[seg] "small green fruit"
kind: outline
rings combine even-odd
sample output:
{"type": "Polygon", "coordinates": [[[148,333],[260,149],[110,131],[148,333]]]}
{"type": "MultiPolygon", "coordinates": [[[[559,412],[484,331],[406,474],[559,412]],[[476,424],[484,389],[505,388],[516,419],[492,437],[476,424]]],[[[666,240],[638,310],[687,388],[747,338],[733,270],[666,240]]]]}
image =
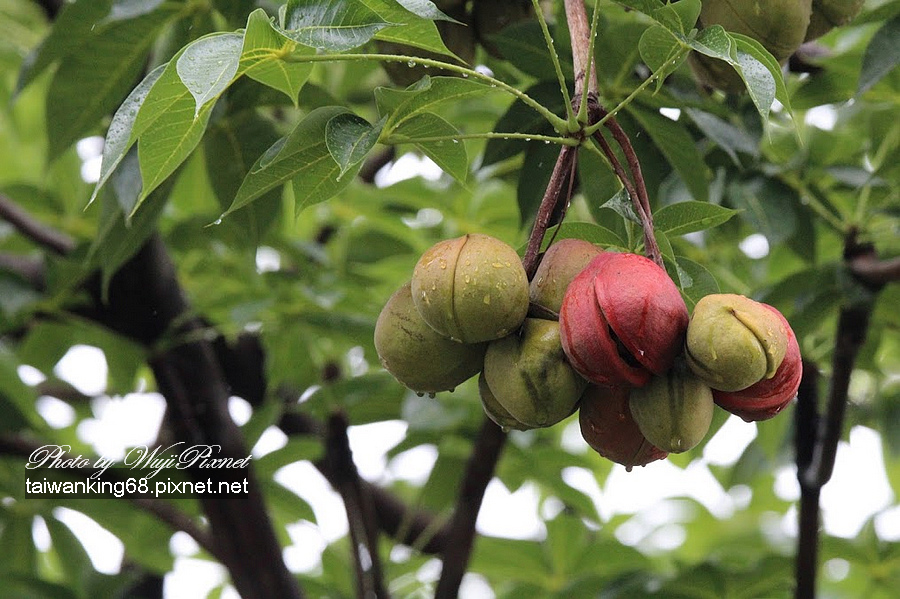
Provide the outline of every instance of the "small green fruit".
{"type": "Polygon", "coordinates": [[[570,366],[561,347],[559,325],[556,321],[528,318],[519,332],[490,343],[484,361],[484,375],[487,384],[497,401],[516,420],[530,427],[546,427],[557,423],[573,413],[580,397],[587,384],[570,366]]]}
{"type": "Polygon", "coordinates": [[[706,381],[712,388],[722,391],[736,391],[746,388],[763,379],[773,377],[786,353],[788,342],[787,330],[779,317],[761,303],[740,295],[730,294],[714,294],[703,297],[696,305],[687,329],[686,344],[687,363],[695,374],[706,381]]]}
{"type": "Polygon", "coordinates": [[[563,239],[550,246],[545,253],[530,284],[530,301],[554,312],[559,313],[566,291],[570,283],[584,268],[591,260],[602,252],[600,248],[587,241],[578,239],[563,239]]]}
{"type": "Polygon", "coordinates": [[[442,241],[425,252],[415,266],[411,286],[414,303],[423,319],[440,334],[465,343],[476,343],[500,338],[517,329],[525,318],[529,305],[528,281],[519,256],[511,246],[495,238],[480,234],[470,234],[459,238],[442,241]]]}
{"type": "Polygon", "coordinates": [[[485,413],[492,421],[505,430],[528,430],[532,428],[520,422],[510,415],[508,411],[503,407],[493,394],[488,385],[483,372],[482,371],[478,381],[479,394],[481,399],[483,409],[485,413]]]}
{"type": "Polygon", "coordinates": [[[631,413],[641,432],[648,441],[663,451],[674,453],[681,453],[694,447],[705,437],[711,424],[714,408],[714,403],[711,389],[701,380],[690,373],[674,366],[666,375],[653,377],[648,385],[632,390],[629,402],[631,413]]]}
{"type": "Polygon", "coordinates": [[[382,365],[402,384],[419,393],[434,393],[453,389],[479,372],[482,367],[487,344],[464,344],[455,342],[436,333],[420,316],[413,303],[409,282],[392,295],[382,310],[376,322],[374,343],[382,365]]]}

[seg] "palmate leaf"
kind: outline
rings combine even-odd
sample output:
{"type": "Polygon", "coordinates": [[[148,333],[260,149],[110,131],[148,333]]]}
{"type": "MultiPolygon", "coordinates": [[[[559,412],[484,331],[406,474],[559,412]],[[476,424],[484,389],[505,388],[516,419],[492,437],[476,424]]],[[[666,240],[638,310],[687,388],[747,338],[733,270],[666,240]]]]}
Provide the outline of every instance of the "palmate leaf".
{"type": "Polygon", "coordinates": [[[308,78],[313,64],[296,62],[289,63],[282,60],[281,55],[288,52],[294,55],[312,54],[315,49],[300,46],[277,29],[263,9],[256,9],[248,18],[241,52],[239,72],[287,95],[295,105],[300,91],[308,78]]]}
{"type": "Polygon", "coordinates": [[[408,120],[423,112],[429,112],[442,103],[459,100],[487,93],[493,89],[488,85],[467,79],[454,77],[434,77],[427,80],[423,80],[416,86],[415,93],[408,94],[391,112],[385,126],[385,133],[390,134],[408,120]]]}

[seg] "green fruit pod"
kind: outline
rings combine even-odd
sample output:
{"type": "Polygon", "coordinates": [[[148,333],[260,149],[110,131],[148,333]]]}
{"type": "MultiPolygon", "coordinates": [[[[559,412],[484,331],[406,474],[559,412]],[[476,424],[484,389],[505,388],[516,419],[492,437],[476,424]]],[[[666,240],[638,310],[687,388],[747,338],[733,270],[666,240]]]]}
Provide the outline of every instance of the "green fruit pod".
{"type": "Polygon", "coordinates": [[[424,253],[415,266],[411,284],[411,290],[414,303],[425,322],[441,335],[465,343],[477,343],[501,338],[515,330],[522,324],[528,312],[529,302],[528,280],[519,256],[511,246],[491,236],[480,234],[469,234],[462,237],[439,242],[424,253]]]}
{"type": "Polygon", "coordinates": [[[411,286],[407,283],[394,293],[383,308],[376,322],[374,340],[376,350],[382,365],[400,382],[412,390],[421,393],[434,393],[453,389],[479,372],[482,367],[487,344],[464,344],[453,341],[437,333],[421,318],[412,301],[411,286]]]}
{"type": "Polygon", "coordinates": [[[630,411],[641,432],[648,441],[663,451],[671,453],[682,453],[696,446],[706,435],[710,427],[715,406],[711,389],[700,379],[676,367],[663,376],[654,376],[646,386],[632,390],[629,401],[630,411]]]}

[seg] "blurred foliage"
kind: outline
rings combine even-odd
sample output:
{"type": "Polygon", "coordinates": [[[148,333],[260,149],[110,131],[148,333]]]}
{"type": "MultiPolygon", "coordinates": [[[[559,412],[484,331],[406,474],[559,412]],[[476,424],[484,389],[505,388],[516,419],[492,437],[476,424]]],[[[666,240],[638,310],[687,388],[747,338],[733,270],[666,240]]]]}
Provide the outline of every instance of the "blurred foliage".
{"type": "MultiPolygon", "coordinates": [[[[378,60],[303,61],[315,53],[376,52],[376,40],[450,60],[434,22],[389,0],[366,0],[367,9],[348,13],[349,0],[335,1],[343,32],[321,40],[302,27],[292,37],[280,29],[277,2],[68,2],[53,27],[29,0],[0,0],[0,192],[79,243],[71,257],[46,257],[47,289],[39,293],[14,273],[0,271],[0,428],[92,453],[77,425],[94,416],[90,403],[76,403],[73,424],[53,429],[36,413],[37,390],[21,382],[16,370],[26,363],[51,379],[57,361],[75,344],[102,348],[109,365],[109,396],[153,389],[142,348],[76,316],[80,282],[96,267],[108,277],[156,230],[161,232],[194,310],[230,339],[245,331],[258,332],[265,348],[268,389],[288,388],[304,398],[298,409],[320,417],[342,407],[353,425],[402,419],[407,433],[388,458],[422,445],[437,448],[437,461],[424,483],[389,481],[388,487],[409,503],[448,516],[483,413],[474,380],[430,400],[405,390],[379,367],[372,340],[374,322],[386,298],[409,278],[418,256],[437,240],[472,232],[488,233],[522,249],[557,151],[550,122],[507,93],[471,78],[426,77],[407,90],[392,84],[378,60]],[[389,146],[397,150],[391,165],[428,155],[446,171],[441,176],[391,179],[414,171],[384,167],[371,185],[354,176],[363,164],[389,146]],[[84,180],[98,169],[79,140],[107,134],[100,188],[84,180]],[[490,132],[531,134],[537,139],[485,137],[490,132]]],[[[785,72],[783,94],[765,119],[749,96],[701,90],[683,61],[657,86],[643,88],[618,116],[640,157],[671,273],[689,301],[716,290],[750,295],[779,307],[797,332],[804,356],[828,374],[838,308],[864,292],[841,263],[843,237],[854,229],[885,258],[900,254],[900,79],[895,48],[883,41],[898,30],[899,1],[869,1],[859,19],[822,37],[803,57],[803,72],[785,72]],[[762,235],[768,251],[752,254],[746,244],[762,235]]],[[[612,514],[563,474],[570,468],[586,471],[603,491],[614,467],[582,445],[573,419],[549,429],[512,434],[496,475],[511,492],[528,485],[538,493],[541,539],[478,538],[471,565],[501,597],[788,597],[793,583],[792,538],[779,523],[796,512],[794,503],[774,493],[775,475],[793,465],[791,407],[780,418],[754,425],[757,435],[734,463],[723,465],[701,447],[667,461],[680,469],[708,468],[731,502],[726,514],[683,495],[632,513],[612,514]],[[640,528],[639,540],[621,541],[623,525],[640,528]]],[[[124,542],[126,563],[161,576],[172,570],[171,531],[128,503],[112,500],[53,500],[24,497],[22,460],[0,457],[0,545],[8,549],[0,568],[0,597],[110,597],[134,582],[132,568],[112,577],[95,572],[80,543],[55,515],[60,506],[85,513],[124,542]],[[32,531],[39,518],[49,531],[50,546],[36,546],[32,531]]],[[[900,488],[900,288],[895,283],[880,294],[852,388],[849,423],[880,432],[886,474],[895,492],[900,488]]],[[[574,199],[558,235],[587,238],[606,247],[640,250],[640,229],[617,212],[620,186],[600,154],[584,151],[574,199]]],[[[871,520],[855,539],[826,539],[821,557],[847,564],[821,575],[823,597],[893,597],[899,582],[898,546],[880,538],[871,520]]],[[[595,55],[602,101],[608,109],[628,97],[651,75],[638,40],[659,21],[602,0],[595,55]]],[[[523,22],[495,34],[492,54],[477,46],[475,64],[564,118],[564,105],[549,56],[534,22],[523,22]]],[[[256,461],[281,541],[288,545],[287,524],[316,519],[307,502],[272,480],[279,467],[320,455],[315,441],[299,439],[256,461]]],[[[427,596],[433,588],[434,560],[382,538],[381,554],[395,596],[427,596]]],[[[325,548],[318,569],[297,576],[310,596],[353,597],[348,537],[325,548]]],[[[544,2],[564,74],[573,76],[561,2],[544,2]]],[[[36,248],[0,221],[0,253],[34,257],[36,248]]],[[[243,428],[255,440],[282,408],[273,396],[243,428]]],[[[181,508],[196,516],[199,507],[187,500],[181,508]]],[[[303,2],[289,2],[287,19],[303,2]]]]}

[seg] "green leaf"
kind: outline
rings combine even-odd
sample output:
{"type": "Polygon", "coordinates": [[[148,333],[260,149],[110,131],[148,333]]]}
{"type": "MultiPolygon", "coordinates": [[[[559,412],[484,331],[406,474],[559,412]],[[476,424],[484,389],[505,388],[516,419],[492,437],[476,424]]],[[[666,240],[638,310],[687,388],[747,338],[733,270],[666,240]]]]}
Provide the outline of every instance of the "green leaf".
{"type": "Polygon", "coordinates": [[[657,91],[662,88],[665,77],[675,71],[685,59],[687,55],[682,45],[672,32],[660,25],[656,25],[647,29],[642,35],[639,41],[639,49],[642,59],[654,74],[658,74],[657,81],[657,91]]]}
{"type": "Polygon", "coordinates": [[[628,112],[633,115],[683,180],[695,200],[704,201],[708,200],[709,191],[706,165],[685,125],[661,115],[658,111],[651,110],[632,104],[627,107],[628,112]]]}
{"type": "Polygon", "coordinates": [[[865,51],[856,95],[860,96],[871,88],[900,63],[900,46],[897,42],[900,37],[900,14],[885,23],[875,34],[870,41],[865,51]]]}
{"type": "Polygon", "coordinates": [[[98,181],[90,198],[89,203],[95,200],[99,191],[122,160],[133,143],[132,133],[137,115],[150,90],[165,70],[167,64],[163,64],[152,70],[132,91],[113,116],[104,143],[100,174],[98,181]]]}
{"type": "Polygon", "coordinates": [[[20,92],[48,67],[59,60],[72,54],[94,34],[96,25],[110,10],[112,0],[93,0],[95,1],[69,2],[63,3],[62,9],[56,17],[54,25],[40,45],[23,60],[16,86],[16,94],[20,92]]]}
{"type": "Polygon", "coordinates": [[[641,221],[634,209],[633,200],[626,189],[622,188],[600,207],[614,211],[624,219],[633,223],[640,224],[641,221]]]}
{"type": "Polygon", "coordinates": [[[684,113],[688,115],[706,136],[717,144],[729,155],[736,166],[741,166],[737,155],[738,151],[754,158],[759,158],[759,142],[742,129],[707,112],[693,108],[685,108],[684,113]]]}
{"type": "Polygon", "coordinates": [[[349,50],[360,46],[371,40],[379,30],[389,27],[391,23],[384,22],[380,16],[359,2],[350,3],[346,0],[289,0],[286,6],[285,19],[285,32],[287,36],[301,44],[322,50],[337,52],[349,50]]]}
{"type": "Polygon", "coordinates": [[[706,202],[689,201],[666,205],[654,214],[654,223],[655,227],[670,236],[677,236],[693,232],[709,229],[728,221],[737,211],[706,202]]]}
{"type": "Polygon", "coordinates": [[[686,40],[693,49],[705,55],[725,61],[734,67],[746,84],[750,96],[760,115],[766,119],[773,102],[776,97],[790,113],[790,101],[782,75],[780,64],[758,41],[743,35],[726,32],[719,24],[701,30],[696,38],[686,40]]]}
{"type": "Polygon", "coordinates": [[[377,142],[384,123],[384,118],[373,126],[366,120],[351,113],[344,113],[334,117],[327,123],[325,132],[326,144],[329,152],[340,167],[339,176],[343,176],[351,167],[361,162],[377,142]]]}
{"type": "Polygon", "coordinates": [[[664,4],[661,0],[616,0],[616,3],[637,11],[641,12],[652,17],[664,4]]]}
{"type": "Polygon", "coordinates": [[[701,11],[701,0],[680,0],[679,2],[668,4],[653,11],[654,18],[660,23],[675,33],[688,34],[693,28],[697,22],[701,11]]]}
{"type": "Polygon", "coordinates": [[[136,207],[187,158],[202,138],[214,103],[206,103],[195,119],[195,99],[177,74],[177,57],[168,63],[163,73],[152,87],[143,102],[132,127],[131,140],[138,138],[138,147],[143,187],[136,207]]]}
{"type": "Polygon", "coordinates": [[[468,159],[465,144],[456,139],[438,140],[421,140],[430,137],[451,137],[459,135],[459,131],[450,123],[438,115],[430,113],[421,113],[404,120],[402,124],[394,130],[394,137],[414,144],[428,156],[446,172],[462,183],[466,181],[468,173],[468,159]]]}
{"type": "Polygon", "coordinates": [[[683,294],[688,302],[691,309],[701,298],[707,295],[719,293],[720,289],[717,281],[710,271],[700,264],[682,256],[676,256],[675,261],[681,272],[685,273],[691,280],[691,285],[680,288],[683,294]]]}
{"type": "Polygon", "coordinates": [[[63,58],[51,83],[46,104],[49,141],[49,156],[55,158],[76,141],[91,131],[103,116],[114,110],[126,95],[141,71],[157,31],[172,15],[172,10],[161,10],[130,21],[115,22],[98,34],[89,38],[72,53],[63,58]]]}
{"type": "Polygon", "coordinates": [[[376,32],[375,38],[379,40],[401,44],[418,48],[441,55],[456,57],[446,46],[436,25],[431,19],[423,18],[399,5],[395,0],[360,0],[360,2],[376,13],[386,22],[392,25],[376,32]]]}
{"type": "Polygon", "coordinates": [[[411,95],[397,106],[392,112],[385,125],[385,131],[390,134],[408,120],[423,112],[430,112],[440,105],[446,102],[462,100],[486,93],[493,89],[489,85],[467,79],[454,77],[434,77],[430,79],[430,84],[424,84],[420,91],[411,95]]]}
{"type": "Polygon", "coordinates": [[[237,73],[244,43],[242,34],[231,33],[215,33],[196,40],[187,46],[176,61],[176,71],[182,82],[194,98],[196,105],[194,115],[195,119],[205,104],[217,98],[228,86],[237,73]]]}
{"type": "Polygon", "coordinates": [[[42,421],[34,409],[34,402],[37,398],[35,392],[28,386],[24,384],[18,374],[19,363],[14,354],[4,345],[0,345],[0,416],[0,430],[18,430],[29,425],[34,428],[43,428],[42,421]]]}
{"type": "Polygon", "coordinates": [[[424,19],[435,20],[442,20],[459,23],[458,21],[450,17],[444,13],[430,0],[394,0],[408,11],[424,19]]]}
{"type": "Polygon", "coordinates": [[[309,113],[288,136],[282,138],[274,144],[257,160],[244,180],[230,207],[222,216],[226,216],[255,200],[265,193],[293,179],[297,211],[311,201],[324,201],[348,185],[353,176],[340,177],[340,168],[329,152],[326,144],[325,132],[327,124],[333,117],[349,112],[345,107],[321,107],[309,113]]]}
{"type": "Polygon", "coordinates": [[[65,575],[66,581],[78,591],[83,592],[88,578],[94,570],[91,560],[84,547],[68,526],[53,517],[46,517],[44,520],[50,535],[54,552],[58,555],[60,564],[65,575]]]}
{"type": "Polygon", "coordinates": [[[521,223],[526,224],[532,222],[538,210],[558,156],[559,148],[554,144],[538,143],[528,143],[523,164],[518,177],[516,192],[521,223]]]}
{"type": "Polygon", "coordinates": [[[241,55],[240,72],[255,80],[283,93],[296,105],[300,91],[307,80],[312,69],[312,63],[293,62],[289,63],[281,59],[282,52],[289,52],[294,55],[312,54],[315,50],[298,45],[293,41],[285,37],[275,26],[263,9],[256,9],[248,17],[241,55]]]}

